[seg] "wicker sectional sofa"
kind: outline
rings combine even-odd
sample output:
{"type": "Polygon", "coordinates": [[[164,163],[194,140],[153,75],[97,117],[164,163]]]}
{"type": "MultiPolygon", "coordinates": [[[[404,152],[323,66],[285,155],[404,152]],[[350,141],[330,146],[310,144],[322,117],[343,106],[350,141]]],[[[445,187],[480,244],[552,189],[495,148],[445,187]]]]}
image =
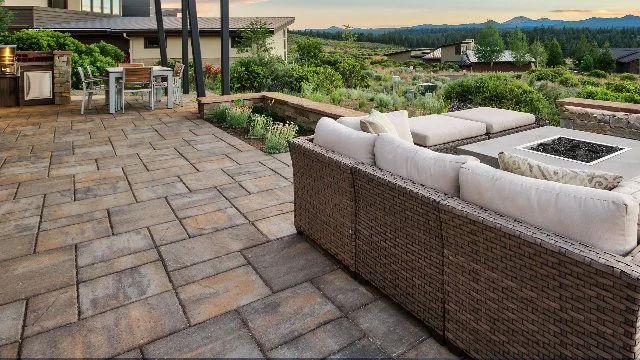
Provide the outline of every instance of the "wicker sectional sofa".
{"type": "Polygon", "coordinates": [[[369,281],[420,319],[443,339],[475,358],[514,357],[593,357],[638,358],[640,353],[640,262],[634,257],[640,252],[637,248],[627,256],[616,255],[582,244],[434,190],[371,165],[366,165],[315,145],[312,137],[293,139],[290,144],[294,175],[295,201],[295,226],[355,272],[369,281]]]}

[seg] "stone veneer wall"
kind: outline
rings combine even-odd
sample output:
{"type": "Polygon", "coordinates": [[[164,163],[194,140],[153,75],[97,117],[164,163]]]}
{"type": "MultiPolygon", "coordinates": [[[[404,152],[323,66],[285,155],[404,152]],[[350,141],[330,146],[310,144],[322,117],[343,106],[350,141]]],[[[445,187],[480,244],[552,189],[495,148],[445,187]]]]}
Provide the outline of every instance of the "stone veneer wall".
{"type": "Polygon", "coordinates": [[[71,103],[71,65],[72,52],[64,51],[53,51],[53,67],[54,97],[56,105],[65,105],[71,103]]]}
{"type": "Polygon", "coordinates": [[[557,101],[562,111],[561,118],[562,126],[568,128],[584,131],[615,136],[637,140],[640,140],[640,105],[570,98],[557,101]]]}
{"type": "Polygon", "coordinates": [[[198,98],[199,110],[200,114],[204,119],[205,111],[217,106],[224,104],[232,104],[234,101],[243,100],[246,105],[261,104],[267,109],[290,121],[292,121],[308,130],[314,130],[318,120],[323,117],[327,117],[335,119],[347,116],[362,116],[366,113],[344,108],[330,104],[321,103],[302,98],[278,93],[266,92],[264,93],[238,94],[226,96],[211,96],[202,98],[198,98]]]}

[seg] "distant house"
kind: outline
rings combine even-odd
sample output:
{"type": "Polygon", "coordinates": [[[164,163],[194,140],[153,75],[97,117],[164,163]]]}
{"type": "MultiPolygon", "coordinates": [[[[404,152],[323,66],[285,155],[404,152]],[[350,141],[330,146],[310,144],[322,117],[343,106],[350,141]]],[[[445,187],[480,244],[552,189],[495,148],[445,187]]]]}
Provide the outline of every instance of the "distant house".
{"type": "Polygon", "coordinates": [[[612,48],[611,51],[613,56],[616,60],[616,73],[623,73],[640,74],[640,48],[612,48]]]}
{"type": "Polygon", "coordinates": [[[483,62],[479,60],[473,50],[468,50],[460,62],[460,68],[476,72],[524,72],[536,67],[536,60],[529,56],[529,62],[523,65],[518,65],[516,64],[512,54],[509,50],[503,52],[499,59],[493,62],[493,67],[490,62],[483,62]]]}
{"type": "MultiPolygon", "coordinates": [[[[54,24],[42,28],[69,33],[76,39],[84,43],[95,43],[102,40],[120,48],[131,62],[139,62],[148,65],[152,65],[160,59],[160,54],[155,17],[110,17],[82,21],[54,24]]],[[[230,19],[231,45],[231,60],[248,55],[239,53],[235,49],[240,31],[248,28],[251,23],[255,21],[264,22],[273,34],[272,39],[273,55],[279,56],[286,60],[288,49],[288,27],[294,23],[295,17],[240,17],[230,19]]],[[[199,17],[199,21],[203,62],[219,66],[221,57],[220,18],[199,17]]],[[[182,46],[182,18],[173,16],[163,17],[167,48],[168,58],[181,58],[182,46]]]]}
{"type": "Polygon", "coordinates": [[[383,55],[389,59],[391,59],[400,62],[405,62],[411,60],[419,60],[426,55],[432,52],[435,49],[429,48],[418,48],[414,49],[409,49],[391,53],[383,55]]]}
{"type": "Polygon", "coordinates": [[[468,39],[466,40],[443,45],[422,56],[422,60],[427,63],[444,63],[459,64],[467,51],[472,50],[475,45],[474,39],[468,39]]]}

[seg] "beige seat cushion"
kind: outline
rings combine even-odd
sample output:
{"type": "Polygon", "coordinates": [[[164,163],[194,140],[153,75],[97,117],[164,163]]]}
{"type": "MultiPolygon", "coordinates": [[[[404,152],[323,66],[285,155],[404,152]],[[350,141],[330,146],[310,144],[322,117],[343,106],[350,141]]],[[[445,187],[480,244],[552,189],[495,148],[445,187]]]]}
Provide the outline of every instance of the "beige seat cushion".
{"type": "Polygon", "coordinates": [[[571,185],[562,184],[515,175],[480,163],[470,162],[461,166],[460,177],[461,199],[568,238],[614,254],[625,255],[638,246],[638,218],[640,210],[637,200],[631,196],[614,192],[571,185]]]}
{"type": "MultiPolygon", "coordinates": [[[[384,114],[387,118],[394,126],[397,132],[399,137],[404,140],[413,144],[413,140],[410,129],[409,125],[408,116],[408,112],[405,110],[401,110],[399,111],[389,112],[384,114]]],[[[366,116],[354,117],[343,117],[338,119],[337,122],[343,125],[351,128],[355,130],[361,131],[360,121],[365,118],[369,117],[371,115],[364,115],[366,116]]]]}
{"type": "Polygon", "coordinates": [[[418,117],[410,118],[409,123],[414,142],[419,145],[426,146],[434,146],[465,139],[481,136],[486,134],[486,125],[482,123],[459,119],[441,115],[430,115],[418,117]]]}
{"type": "Polygon", "coordinates": [[[360,120],[360,126],[362,131],[373,134],[381,134],[385,133],[398,137],[398,133],[395,128],[392,122],[383,114],[375,110],[373,110],[369,116],[364,118],[360,120]]]}
{"type": "Polygon", "coordinates": [[[375,164],[374,155],[374,147],[377,135],[354,130],[338,123],[334,120],[329,118],[323,118],[318,121],[316,126],[314,138],[314,144],[336,152],[343,155],[364,163],[373,165],[375,164]]]}
{"type": "MultiPolygon", "coordinates": [[[[640,206],[640,176],[635,178],[623,180],[618,187],[612,190],[613,192],[630,195],[634,197],[640,206]]],[[[638,238],[640,241],[640,215],[638,221],[639,228],[638,229],[638,238]]]]}
{"type": "Polygon", "coordinates": [[[620,175],[599,171],[570,169],[549,165],[521,156],[514,154],[501,152],[498,156],[498,160],[501,170],[519,175],[537,179],[551,181],[559,183],[586,187],[610,191],[618,187],[624,177],[620,175]]]}
{"type": "Polygon", "coordinates": [[[469,156],[459,156],[439,153],[411,144],[389,134],[381,134],[376,141],[374,153],[377,167],[449,195],[458,197],[460,192],[459,177],[460,167],[467,162],[479,160],[469,156]]]}
{"type": "Polygon", "coordinates": [[[444,114],[447,116],[473,121],[480,122],[486,124],[488,133],[492,134],[525,126],[534,124],[536,120],[534,115],[527,113],[519,112],[508,110],[484,107],[448,113],[444,114]]]}

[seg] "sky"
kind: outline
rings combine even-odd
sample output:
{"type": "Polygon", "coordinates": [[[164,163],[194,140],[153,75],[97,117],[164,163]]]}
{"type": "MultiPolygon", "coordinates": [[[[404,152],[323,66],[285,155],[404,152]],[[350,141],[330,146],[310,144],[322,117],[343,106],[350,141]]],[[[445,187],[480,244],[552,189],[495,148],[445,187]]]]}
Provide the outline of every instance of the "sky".
{"type": "MultiPolygon", "coordinates": [[[[364,28],[383,27],[398,27],[425,24],[454,24],[484,22],[489,19],[502,22],[517,16],[525,16],[536,19],[545,17],[553,19],[578,20],[594,16],[603,17],[618,17],[629,14],[640,15],[640,0],[435,0],[257,0],[231,0],[231,16],[284,16],[297,18],[292,29],[319,28],[347,25],[364,28]]],[[[198,16],[218,16],[219,0],[197,0],[198,16]]],[[[163,8],[180,7],[180,0],[162,0],[163,8]]]]}

